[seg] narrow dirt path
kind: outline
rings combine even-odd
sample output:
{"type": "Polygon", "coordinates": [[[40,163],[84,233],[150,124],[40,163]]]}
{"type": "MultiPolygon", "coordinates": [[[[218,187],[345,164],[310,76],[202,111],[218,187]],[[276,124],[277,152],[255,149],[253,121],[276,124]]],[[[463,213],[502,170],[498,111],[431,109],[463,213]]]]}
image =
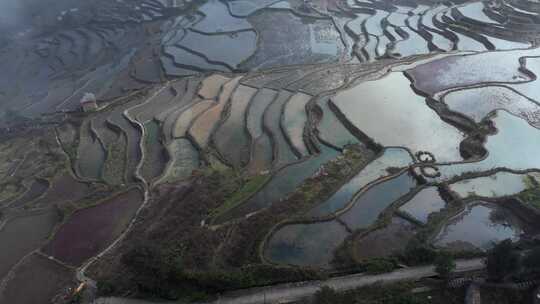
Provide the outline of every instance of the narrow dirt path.
{"type": "MultiPolygon", "coordinates": [[[[129,116],[128,110],[123,111],[123,115],[134,124],[137,125],[141,132],[141,140],[139,143],[142,155],[141,159],[136,169],[135,174],[143,189],[144,198],[143,202],[132,219],[127,227],[116,240],[115,240],[106,248],[98,254],[87,261],[87,262],[77,269],[76,277],[79,282],[84,283],[89,288],[96,289],[97,285],[95,281],[85,275],[86,270],[96,261],[115,247],[132,229],[140,213],[146,206],[149,200],[149,187],[148,183],[140,172],[144,159],[144,142],[145,130],[143,125],[135,119],[129,116]]],[[[150,100],[158,94],[156,93],[148,99],[150,100]]]]}

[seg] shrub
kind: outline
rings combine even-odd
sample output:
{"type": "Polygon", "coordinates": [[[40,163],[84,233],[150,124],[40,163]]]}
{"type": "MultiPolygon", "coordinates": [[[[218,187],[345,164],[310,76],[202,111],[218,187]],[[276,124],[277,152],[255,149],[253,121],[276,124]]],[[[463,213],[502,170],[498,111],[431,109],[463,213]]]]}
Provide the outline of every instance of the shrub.
{"type": "Polygon", "coordinates": [[[440,252],[437,256],[434,263],[435,263],[435,270],[439,275],[442,279],[448,280],[450,276],[452,271],[456,269],[456,264],[453,257],[450,253],[446,252],[440,252]]]}
{"type": "Polygon", "coordinates": [[[537,247],[533,249],[524,257],[522,265],[528,269],[535,270],[536,270],[540,269],[540,247],[537,247]]]}
{"type": "Polygon", "coordinates": [[[513,246],[511,240],[507,239],[495,245],[488,253],[487,257],[486,264],[488,275],[491,279],[498,281],[502,281],[508,275],[515,272],[519,269],[520,263],[519,255],[513,251],[513,246]]]}
{"type": "Polygon", "coordinates": [[[115,292],[115,287],[113,283],[109,281],[105,280],[99,280],[97,283],[97,289],[98,295],[103,296],[109,296],[114,294],[115,292]]]}
{"type": "Polygon", "coordinates": [[[376,274],[390,272],[394,270],[395,268],[395,263],[392,261],[385,259],[374,259],[367,262],[365,268],[366,266],[366,271],[371,274],[376,274]]]}
{"type": "Polygon", "coordinates": [[[433,263],[437,255],[436,251],[431,248],[427,245],[422,243],[414,238],[412,241],[408,243],[404,252],[402,258],[407,264],[412,265],[428,264],[433,263]]]}
{"type": "Polygon", "coordinates": [[[340,303],[340,295],[333,289],[327,286],[323,286],[320,290],[315,293],[314,300],[314,304],[335,304],[340,303]]]}

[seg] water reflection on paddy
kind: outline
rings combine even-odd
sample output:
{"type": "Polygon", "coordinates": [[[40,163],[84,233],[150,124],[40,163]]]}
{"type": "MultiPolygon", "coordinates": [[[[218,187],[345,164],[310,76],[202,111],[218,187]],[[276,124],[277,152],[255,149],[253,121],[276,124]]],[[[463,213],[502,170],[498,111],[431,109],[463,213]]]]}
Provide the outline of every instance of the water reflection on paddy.
{"type": "Polygon", "coordinates": [[[494,113],[492,120],[496,129],[498,130],[496,134],[488,137],[484,146],[487,150],[488,154],[486,158],[478,162],[464,163],[449,165],[441,165],[437,166],[441,176],[437,178],[439,181],[451,179],[467,172],[478,172],[487,171],[499,168],[506,168],[514,170],[525,170],[535,168],[540,169],[540,159],[537,152],[540,151],[540,130],[529,125],[526,121],[503,110],[500,110],[494,113]]]}
{"type": "Polygon", "coordinates": [[[279,230],[274,234],[266,245],[264,256],[272,262],[282,264],[288,264],[302,266],[328,267],[330,262],[333,258],[335,250],[349,234],[343,225],[334,220],[334,221],[305,224],[294,224],[285,226],[279,230]]]}
{"type": "Polygon", "coordinates": [[[199,8],[199,12],[203,13],[206,16],[192,27],[196,30],[207,33],[230,32],[242,30],[251,29],[251,24],[245,19],[232,16],[229,12],[227,5],[221,1],[217,0],[209,0],[199,8]]]}
{"type": "Polygon", "coordinates": [[[232,0],[226,2],[229,7],[230,12],[233,16],[246,17],[252,14],[261,9],[276,3],[281,2],[281,0],[232,0]]]}
{"type": "Polygon", "coordinates": [[[499,24],[496,20],[492,19],[485,14],[483,10],[484,8],[484,2],[474,2],[458,8],[456,10],[460,12],[463,16],[485,23],[492,24],[499,24]]]}
{"type": "Polygon", "coordinates": [[[349,132],[340,122],[333,111],[329,108],[329,101],[326,97],[321,99],[316,102],[322,110],[322,118],[319,122],[317,128],[318,136],[324,143],[329,144],[333,146],[338,148],[342,148],[348,144],[353,144],[358,142],[358,139],[349,132]]]}
{"type": "Polygon", "coordinates": [[[253,31],[243,31],[232,34],[212,35],[208,35],[197,33],[189,30],[186,36],[177,44],[199,55],[200,53],[209,63],[224,64],[234,70],[239,64],[245,60],[255,52],[257,44],[257,34],[253,31]]]}
{"type": "Polygon", "coordinates": [[[416,220],[424,224],[427,223],[429,215],[433,213],[437,212],[443,209],[446,205],[446,203],[441,196],[437,187],[429,187],[424,189],[419,192],[409,201],[398,209],[402,212],[412,217],[416,220]]]}
{"type": "Polygon", "coordinates": [[[507,239],[518,240],[520,235],[523,231],[522,225],[518,219],[507,210],[492,204],[478,202],[469,205],[465,211],[450,220],[435,239],[434,244],[439,247],[457,250],[464,249],[475,249],[486,250],[492,247],[494,243],[507,239]]]}
{"type": "Polygon", "coordinates": [[[520,50],[500,52],[491,52],[468,55],[461,55],[451,56],[419,66],[406,72],[414,78],[414,86],[425,93],[432,94],[451,88],[473,85],[485,82],[501,82],[512,83],[530,80],[528,75],[520,71],[519,57],[530,56],[539,53],[534,49],[531,50],[520,50]],[[439,71],[446,71],[440,74],[439,71]]]}
{"type": "Polygon", "coordinates": [[[503,108],[515,115],[519,116],[526,120],[533,126],[540,128],[540,105],[529,99],[504,86],[488,86],[486,87],[479,87],[454,91],[449,92],[441,98],[445,104],[447,104],[450,110],[461,113],[471,118],[477,122],[479,122],[491,112],[498,109],[503,108]]]}
{"type": "Polygon", "coordinates": [[[392,72],[385,77],[377,80],[364,82],[352,88],[337,94],[332,101],[352,124],[367,135],[384,146],[401,146],[409,148],[413,153],[421,151],[428,151],[434,154],[437,161],[458,161],[462,159],[459,150],[459,146],[464,137],[457,129],[441,120],[437,113],[427,106],[424,97],[415,94],[410,87],[411,83],[402,73],[392,72]]]}
{"type": "Polygon", "coordinates": [[[372,187],[358,197],[351,208],[340,217],[347,225],[351,230],[366,228],[373,224],[384,210],[397,200],[412,191],[418,185],[416,180],[406,172],[399,176],[384,182],[378,184],[372,187]]]}
{"type": "Polygon", "coordinates": [[[321,204],[310,211],[307,215],[317,217],[329,215],[344,208],[348,204],[351,202],[355,194],[370,183],[390,174],[387,170],[389,168],[403,168],[415,163],[407,149],[399,148],[387,148],[380,157],[370,163],[364,168],[359,173],[343,186],[326,201],[321,204]]]}
{"type": "Polygon", "coordinates": [[[500,197],[514,195],[534,185],[533,179],[537,182],[540,181],[540,173],[518,174],[507,172],[498,172],[498,173],[488,176],[481,177],[459,181],[453,184],[449,185],[450,190],[456,192],[460,197],[464,198],[472,196],[487,197],[500,197]]]}

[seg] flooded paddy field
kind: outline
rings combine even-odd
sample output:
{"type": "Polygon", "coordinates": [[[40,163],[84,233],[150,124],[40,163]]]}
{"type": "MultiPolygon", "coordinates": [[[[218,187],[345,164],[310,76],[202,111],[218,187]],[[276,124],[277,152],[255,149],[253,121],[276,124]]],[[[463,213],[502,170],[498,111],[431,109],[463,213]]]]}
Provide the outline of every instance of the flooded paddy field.
{"type": "Polygon", "coordinates": [[[369,232],[365,235],[358,236],[354,240],[353,254],[356,259],[360,261],[372,258],[382,258],[396,255],[403,252],[408,243],[414,236],[416,232],[416,226],[406,220],[397,217],[393,217],[388,225],[383,228],[369,232]]]}
{"type": "Polygon", "coordinates": [[[447,124],[431,109],[426,105],[423,97],[416,94],[411,88],[410,81],[401,73],[394,72],[378,80],[365,82],[349,90],[339,93],[331,101],[339,110],[353,125],[375,141],[384,146],[402,146],[408,148],[414,153],[422,151],[430,151],[438,161],[458,161],[462,159],[459,152],[459,144],[464,138],[463,134],[453,127],[447,124]],[[380,123],[389,129],[398,130],[401,132],[387,132],[387,128],[381,128],[380,123]],[[394,89],[381,94],[388,86],[394,89]],[[411,120],[414,115],[415,119],[411,120]]]}
{"type": "Polygon", "coordinates": [[[485,250],[489,249],[497,242],[506,239],[517,241],[524,232],[526,228],[524,224],[514,215],[504,208],[495,205],[479,202],[472,202],[463,212],[452,219],[444,226],[439,234],[435,237],[434,242],[435,246],[458,250],[470,249],[485,250]]]}
{"type": "Polygon", "coordinates": [[[214,141],[221,155],[226,159],[228,163],[235,167],[241,167],[246,165],[249,159],[250,151],[249,143],[250,139],[248,136],[246,122],[246,111],[253,97],[257,91],[256,89],[242,85],[239,85],[231,97],[231,99],[226,120],[219,128],[214,135],[214,141]]]}
{"type": "Polygon", "coordinates": [[[352,230],[367,228],[374,224],[384,210],[400,198],[404,196],[417,186],[416,181],[405,172],[402,175],[375,185],[359,195],[359,196],[353,203],[350,209],[343,213],[339,218],[352,230]]]}
{"type": "Polygon", "coordinates": [[[311,210],[309,214],[314,217],[329,215],[345,208],[351,201],[357,193],[368,185],[378,180],[393,175],[386,170],[389,168],[396,168],[403,169],[411,165],[414,161],[407,150],[398,148],[387,148],[379,157],[371,162],[344,185],[325,202],[311,210]]]}
{"type": "Polygon", "coordinates": [[[455,192],[459,196],[464,198],[471,197],[479,197],[490,198],[503,197],[515,195],[532,187],[535,188],[540,178],[539,173],[535,172],[527,174],[520,174],[502,171],[491,175],[469,179],[462,180],[449,186],[450,190],[455,192]]]}
{"type": "Polygon", "coordinates": [[[426,224],[431,213],[439,212],[439,211],[445,208],[446,202],[441,196],[437,187],[429,187],[424,189],[420,190],[412,199],[400,207],[399,211],[404,213],[408,216],[410,216],[415,220],[423,224],[426,224]]]}
{"type": "Polygon", "coordinates": [[[334,251],[348,235],[349,233],[343,225],[336,221],[326,222],[307,224],[297,224],[286,226],[279,230],[268,243],[265,252],[265,257],[274,263],[287,264],[301,266],[329,267],[332,259],[334,251]]]}
{"type": "Polygon", "coordinates": [[[540,87],[537,79],[540,74],[540,6],[530,1],[450,1],[439,3],[375,0],[358,1],[236,0],[142,0],[122,1],[8,0],[10,7],[0,7],[0,105],[0,238],[5,248],[0,249],[0,278],[12,270],[9,280],[0,281],[0,302],[28,303],[31,296],[44,303],[75,284],[74,278],[88,278],[86,288],[111,286],[110,295],[157,296],[172,299],[215,293],[204,281],[222,273],[248,273],[250,280],[233,281],[234,289],[247,288],[259,269],[276,276],[252,283],[256,286],[315,278],[307,275],[313,269],[328,271],[356,269],[373,260],[394,258],[406,265],[399,257],[411,242],[436,250],[485,251],[495,242],[508,238],[518,242],[538,237],[535,220],[521,218],[537,213],[540,176],[540,87]],[[173,284],[154,274],[157,269],[175,268],[195,276],[188,284],[176,275],[173,284]],[[195,282],[199,289],[188,295],[195,282]]]}

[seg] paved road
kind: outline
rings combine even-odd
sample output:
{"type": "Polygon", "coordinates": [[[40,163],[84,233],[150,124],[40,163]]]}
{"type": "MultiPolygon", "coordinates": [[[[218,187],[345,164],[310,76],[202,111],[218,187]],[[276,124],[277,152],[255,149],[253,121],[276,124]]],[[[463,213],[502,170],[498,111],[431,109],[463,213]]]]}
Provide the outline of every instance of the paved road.
{"type": "MultiPolygon", "coordinates": [[[[422,266],[402,269],[393,272],[376,275],[368,275],[358,274],[332,278],[324,281],[313,281],[298,283],[284,284],[261,288],[250,289],[223,296],[217,300],[206,304],[256,304],[285,303],[311,296],[323,286],[328,286],[336,290],[343,291],[374,284],[378,282],[387,283],[391,283],[399,281],[419,279],[432,276],[436,274],[433,266],[422,266]]],[[[460,260],[456,261],[456,272],[461,272],[477,270],[484,268],[484,264],[482,259],[471,259],[469,260],[460,260]]],[[[115,298],[99,299],[93,304],[149,304],[152,302],[137,301],[115,298]]]]}
{"type": "MultiPolygon", "coordinates": [[[[402,269],[389,273],[374,275],[366,275],[358,274],[332,278],[325,281],[319,281],[307,282],[294,285],[290,284],[280,285],[251,292],[247,291],[246,294],[235,297],[224,297],[213,303],[218,304],[256,304],[288,302],[306,297],[312,295],[316,292],[323,286],[328,286],[336,290],[343,291],[373,284],[377,282],[389,283],[406,280],[418,279],[432,276],[436,274],[433,266],[418,267],[402,269]]],[[[456,271],[459,272],[482,269],[484,264],[482,259],[473,259],[471,260],[460,260],[456,262],[457,266],[456,271]]]]}

